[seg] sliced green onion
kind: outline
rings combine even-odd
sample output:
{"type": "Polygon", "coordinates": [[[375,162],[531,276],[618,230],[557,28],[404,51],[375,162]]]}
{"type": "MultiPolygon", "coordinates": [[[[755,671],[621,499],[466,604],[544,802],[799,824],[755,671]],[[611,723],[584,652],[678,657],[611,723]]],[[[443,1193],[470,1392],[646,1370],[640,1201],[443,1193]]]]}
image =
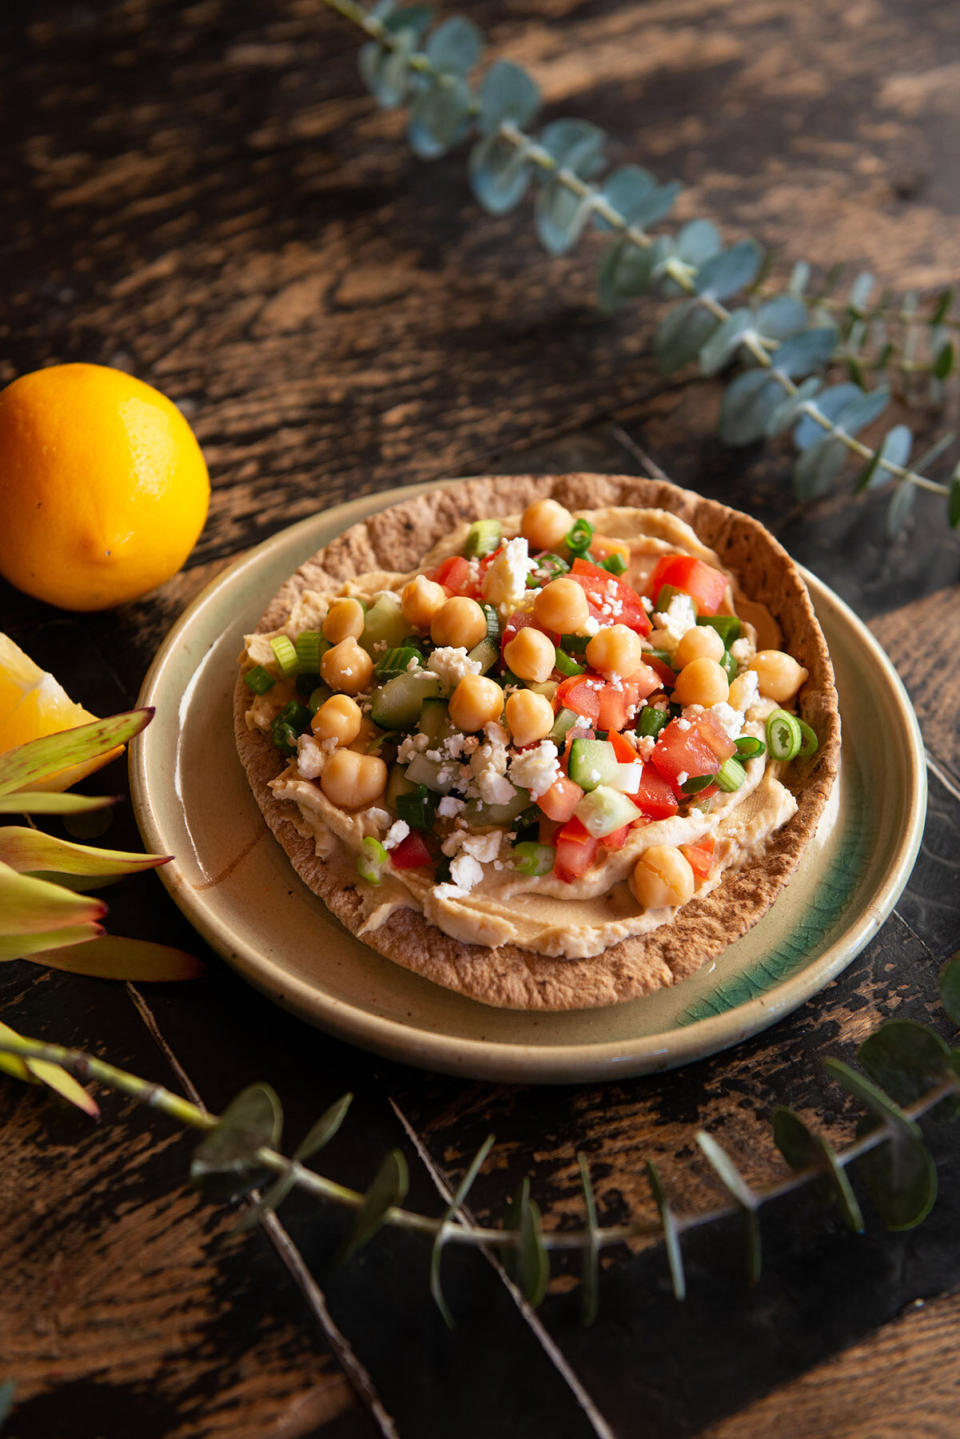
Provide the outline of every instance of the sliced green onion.
{"type": "Polygon", "coordinates": [[[573,556],[583,556],[588,551],[594,532],[594,526],[588,521],[580,517],[575,522],[566,536],[564,542],[573,556]]]}
{"type": "Polygon", "coordinates": [[[431,830],[435,822],[439,795],[429,790],[426,785],[420,784],[415,792],[397,795],[395,801],[398,817],[406,822],[411,828],[419,830],[431,830]]]}
{"type": "Polygon", "coordinates": [[[622,575],[627,570],[627,564],[622,554],[618,552],[614,552],[603,561],[601,567],[616,576],[622,575]]]}
{"type": "Polygon", "coordinates": [[[561,649],[557,649],[555,653],[555,666],[564,676],[573,677],[585,673],[585,668],[573,659],[561,649]]]}
{"type": "Polygon", "coordinates": [[[301,670],[297,674],[294,681],[296,693],[304,702],[308,702],[310,695],[323,683],[322,676],[319,672],[310,672],[301,670]]]}
{"type": "Polygon", "coordinates": [[[729,682],[736,678],[738,670],[737,662],[732,655],[729,649],[725,649],[719,662],[721,667],[726,675],[729,682]]]}
{"type": "Polygon", "coordinates": [[[694,795],[705,789],[717,781],[717,775],[713,773],[710,774],[690,777],[685,781],[681,787],[682,791],[685,795],[694,795]]]}
{"type": "Polygon", "coordinates": [[[293,675],[299,667],[299,661],[296,649],[292,641],[285,635],[280,635],[270,640],[270,644],[282,673],[285,676],[293,675]]]}
{"type": "Polygon", "coordinates": [[[575,655],[585,653],[589,640],[589,636],[584,636],[569,634],[562,634],[560,637],[560,645],[568,654],[575,655]]]}
{"type": "Polygon", "coordinates": [[[311,715],[315,715],[319,708],[333,695],[333,690],[325,684],[319,684],[311,692],[308,698],[307,702],[311,715]]]}
{"type": "Polygon", "coordinates": [[[734,792],[742,786],[746,778],[746,774],[742,764],[734,756],[723,761],[715,777],[718,787],[725,792],[734,792]]]}
{"type": "Polygon", "coordinates": [[[330,641],[324,638],[320,631],[303,631],[296,637],[295,646],[299,671],[319,672],[321,657],[331,646],[330,641]]]}
{"type": "Polygon", "coordinates": [[[256,665],[242,675],[244,682],[255,695],[264,695],[276,684],[276,678],[263,665],[256,665]]]}
{"type": "Polygon", "coordinates": [[[495,642],[499,642],[501,632],[499,617],[495,606],[484,604],[480,607],[483,609],[487,625],[487,638],[495,642]]]}
{"type": "Polygon", "coordinates": [[[763,741],[756,737],[747,735],[735,740],[737,755],[748,759],[757,757],[765,753],[766,747],[763,741]]]}
{"type": "Polygon", "coordinates": [[[382,843],[373,836],[366,836],[362,841],[356,864],[357,872],[361,878],[374,885],[379,885],[381,881],[382,870],[389,858],[388,852],[382,843]]]}
{"type": "Polygon", "coordinates": [[[514,868],[524,875],[533,876],[545,875],[552,871],[557,851],[553,847],[539,844],[533,841],[523,841],[514,846],[511,852],[511,861],[514,868]]]}
{"type": "Polygon", "coordinates": [[[809,758],[819,750],[819,739],[814,730],[802,720],[798,720],[803,740],[797,757],[804,758],[809,758]]]}
{"type": "Polygon", "coordinates": [[[766,739],[771,756],[777,761],[790,761],[799,754],[803,743],[803,735],[799,720],[793,715],[782,709],[775,709],[768,717],[766,723],[766,739]]]}
{"type": "Polygon", "coordinates": [[[641,736],[655,737],[670,722],[670,715],[667,710],[651,706],[647,706],[641,709],[634,731],[641,736]]]}
{"type": "Polygon", "coordinates": [[[680,595],[691,602],[696,613],[697,606],[690,595],[674,586],[665,583],[660,589],[656,598],[654,607],[657,612],[665,612],[672,600],[680,595]]]}
{"type": "Polygon", "coordinates": [[[375,672],[382,681],[410,671],[411,663],[416,668],[422,664],[423,655],[419,648],[412,646],[405,645],[388,649],[375,665],[375,672]]]}
{"type": "Polygon", "coordinates": [[[560,575],[568,573],[570,567],[560,556],[552,552],[546,552],[535,559],[535,569],[527,578],[527,588],[534,588],[542,586],[560,575]]]}
{"type": "Polygon", "coordinates": [[[725,648],[729,648],[740,636],[741,628],[741,622],[739,617],[735,615],[715,615],[711,616],[698,616],[697,625],[713,627],[719,633],[724,643],[725,648]]]}
{"type": "Polygon", "coordinates": [[[470,525],[464,546],[464,556],[469,559],[481,558],[493,552],[499,547],[502,536],[502,525],[498,519],[483,519],[474,522],[470,525]]]}
{"type": "Polygon", "coordinates": [[[309,709],[298,701],[290,701],[280,712],[273,722],[271,734],[273,744],[282,754],[293,755],[297,753],[297,741],[300,734],[309,728],[311,717],[309,709]]]}

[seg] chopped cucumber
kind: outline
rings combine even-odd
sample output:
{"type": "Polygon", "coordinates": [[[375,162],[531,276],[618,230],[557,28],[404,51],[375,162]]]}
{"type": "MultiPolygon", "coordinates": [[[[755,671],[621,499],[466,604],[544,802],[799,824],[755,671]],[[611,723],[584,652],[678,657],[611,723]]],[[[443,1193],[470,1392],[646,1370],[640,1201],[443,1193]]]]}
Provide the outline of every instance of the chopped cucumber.
{"type": "Polygon", "coordinates": [[[373,722],[381,728],[407,730],[415,728],[419,719],[424,701],[437,695],[439,691],[439,677],[431,671],[417,670],[396,676],[373,692],[370,714],[373,722]]]}
{"type": "Polygon", "coordinates": [[[591,791],[602,785],[609,786],[615,782],[619,774],[619,763],[613,746],[609,741],[578,738],[572,742],[569,759],[569,778],[586,790],[591,791]]]}
{"type": "Polygon", "coordinates": [[[453,732],[453,727],[449,718],[449,708],[446,700],[432,697],[424,700],[419,719],[419,729],[421,733],[426,734],[430,742],[430,748],[436,747],[440,740],[453,732]]]}
{"type": "Polygon", "coordinates": [[[358,643],[376,659],[378,654],[400,646],[409,634],[410,624],[403,618],[400,595],[385,590],[366,613],[363,631],[358,643]],[[379,646],[384,646],[385,650],[375,650],[379,646]]]}
{"type": "Polygon", "coordinates": [[[464,546],[464,554],[467,559],[481,558],[495,551],[500,544],[502,536],[502,526],[499,520],[491,519],[484,519],[473,522],[470,526],[464,546]]]}
{"type": "Polygon", "coordinates": [[[488,635],[468,652],[468,659],[479,662],[481,666],[480,673],[485,674],[496,664],[500,656],[500,651],[498,643],[488,635]]]}
{"type": "Polygon", "coordinates": [[[308,708],[313,716],[328,699],[332,697],[333,691],[330,687],[323,683],[320,683],[311,690],[307,700],[308,708]]]}
{"type": "Polygon", "coordinates": [[[415,784],[425,786],[430,790],[440,794],[447,794],[453,787],[456,776],[456,766],[447,761],[437,761],[428,759],[424,753],[419,753],[407,764],[406,777],[415,784]],[[442,781],[440,777],[442,771],[447,776],[442,781]]]}
{"type": "Polygon", "coordinates": [[[472,800],[468,802],[462,814],[463,820],[472,828],[505,826],[511,824],[520,816],[530,803],[530,795],[526,789],[518,789],[514,797],[503,804],[488,804],[480,800],[472,800]]]}
{"type": "Polygon", "coordinates": [[[600,784],[579,801],[575,815],[594,838],[602,838],[629,824],[641,816],[641,811],[626,795],[606,784],[600,784]]]}
{"type": "Polygon", "coordinates": [[[557,681],[547,680],[541,682],[529,681],[525,682],[525,687],[533,692],[544,696],[552,701],[558,686],[557,681]]]}
{"type": "Polygon", "coordinates": [[[573,711],[566,708],[561,708],[556,717],[553,727],[547,737],[556,744],[561,747],[569,729],[575,725],[582,722],[581,717],[573,711]]]}
{"type": "Polygon", "coordinates": [[[398,764],[393,764],[390,769],[385,794],[385,801],[389,808],[395,811],[397,810],[397,799],[401,796],[409,795],[417,792],[417,787],[412,780],[408,779],[403,767],[398,764]]]}

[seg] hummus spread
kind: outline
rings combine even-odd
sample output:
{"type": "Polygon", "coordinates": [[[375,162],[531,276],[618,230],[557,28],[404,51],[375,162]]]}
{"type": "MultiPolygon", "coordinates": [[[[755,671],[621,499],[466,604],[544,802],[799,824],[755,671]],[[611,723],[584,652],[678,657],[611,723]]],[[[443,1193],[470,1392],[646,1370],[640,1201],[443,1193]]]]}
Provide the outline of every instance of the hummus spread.
{"type": "MultiPolygon", "coordinates": [[[[508,944],[541,955],[574,960],[597,955],[625,938],[649,933],[674,919],[678,903],[644,903],[635,876],[645,853],[665,848],[695,857],[693,893],[701,897],[718,886],[726,870],[756,862],[798,806],[783,780],[783,765],[763,751],[768,717],[786,701],[761,693],[762,671],[755,682],[757,652],[778,652],[781,632],[770,610],[740,592],[737,579],[683,520],[663,509],[614,507],[573,513],[594,536],[596,561],[606,540],[614,540],[611,593],[627,586],[650,616],[642,641],[644,656],[669,677],[671,656],[699,617],[687,595],[650,595],[651,578],[665,556],[689,556],[724,578],[722,597],[707,608],[716,619],[738,616],[740,623],[713,632],[735,636],[724,654],[731,695],[715,704],[668,705],[669,689],[627,700],[625,735],[637,753],[622,790],[634,818],[592,844],[592,862],[576,875],[557,867],[525,874],[512,857],[537,799],[537,762],[518,763],[535,747],[515,745],[501,718],[488,721],[467,742],[431,739],[379,727],[371,718],[376,679],[353,696],[363,715],[362,729],[350,745],[362,753],[395,754],[394,771],[423,756],[419,773],[439,775],[431,800],[429,836],[438,865],[382,863],[356,882],[363,913],[357,933],[372,934],[400,910],[414,910],[462,944],[495,948],[508,944]],[[683,772],[673,775],[673,813],[644,812],[629,798],[641,772],[660,778],[652,759],[663,732],[641,730],[641,716],[656,705],[677,735],[707,719],[739,752],[728,762],[737,784],[699,787],[683,772]],[[526,778],[526,811],[504,819],[496,807],[507,790],[525,795],[517,776],[526,778]]],[[[388,793],[354,809],[333,801],[323,788],[323,774],[340,745],[306,731],[269,789],[291,808],[297,832],[309,838],[318,857],[354,866],[368,840],[387,847],[397,860],[411,832],[388,793]]],[[[554,573],[522,535],[521,515],[501,520],[493,558],[471,559],[468,585],[494,615],[502,638],[531,607],[554,573]]],[[[321,631],[337,596],[305,589],[281,629],[247,636],[241,662],[244,673],[266,671],[276,683],[252,697],[244,718],[248,729],[270,734],[283,708],[295,699],[294,680],[283,675],[273,642],[321,631]]],[[[338,597],[357,597],[370,612],[384,594],[400,596],[418,574],[443,575],[443,563],[463,554],[472,527],[464,523],[424,557],[417,571],[400,573],[380,570],[345,581],[338,597]]],[[[465,666],[466,646],[440,646],[449,656],[432,660],[441,698],[449,698],[461,677],[481,667],[465,666]]],[[[581,652],[562,658],[574,662],[531,689],[547,695],[560,715],[572,667],[592,674],[581,652]]],[[[562,736],[537,746],[560,779],[564,744],[562,736]]],[[[588,715],[573,713],[574,734],[592,740],[602,728],[588,715]]],[[[605,682],[622,689],[617,673],[606,672],[605,682]]],[[[426,671],[433,654],[409,668],[426,671]]]]}

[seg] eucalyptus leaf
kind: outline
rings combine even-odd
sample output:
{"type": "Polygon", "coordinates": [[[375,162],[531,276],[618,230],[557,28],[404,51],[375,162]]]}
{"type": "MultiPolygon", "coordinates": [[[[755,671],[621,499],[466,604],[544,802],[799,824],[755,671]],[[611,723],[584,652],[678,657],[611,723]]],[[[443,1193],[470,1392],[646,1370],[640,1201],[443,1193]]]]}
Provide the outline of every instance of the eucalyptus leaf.
{"type": "Polygon", "coordinates": [[[244,1217],[239,1228],[246,1229],[254,1228],[269,1212],[275,1211],[295,1186],[297,1181],[293,1166],[294,1162],[301,1162],[319,1152],[336,1135],[354,1097],[348,1092],[329,1107],[315,1123],[293,1153],[289,1170],[278,1178],[244,1217]]]}
{"type": "Polygon", "coordinates": [[[102,926],[92,922],[29,934],[0,935],[0,962],[20,959],[42,954],[45,950],[81,944],[92,941],[102,935],[102,926]]]}
{"type": "Polygon", "coordinates": [[[954,367],[955,357],[955,348],[953,342],[948,340],[939,349],[936,354],[932,372],[935,378],[942,381],[948,377],[954,367]]]}
{"type": "Polygon", "coordinates": [[[546,250],[553,255],[560,255],[568,252],[580,237],[591,212],[591,201],[578,196],[557,179],[546,184],[538,193],[535,208],[535,221],[537,233],[546,250]]]}
{"type": "MultiPolygon", "coordinates": [[[[858,1047],[857,1058],[869,1076],[900,1105],[906,1107],[916,1103],[943,1081],[956,1079],[950,1047],[931,1027],[910,1019],[892,1019],[884,1022],[858,1047]]],[[[936,1118],[945,1119],[960,1114],[960,1100],[955,1096],[941,1103],[933,1112],[936,1118]]]]}
{"type": "Polygon", "coordinates": [[[0,1424],[4,1423],[11,1413],[13,1408],[13,1403],[16,1390],[16,1382],[11,1380],[0,1382],[0,1424]]]}
{"type": "Polygon", "coordinates": [[[953,302],[955,291],[951,288],[947,288],[939,297],[930,318],[930,324],[937,325],[941,323],[946,319],[953,302]]]}
{"type": "Polygon", "coordinates": [[[382,16],[378,16],[382,21],[385,30],[394,36],[403,34],[415,45],[419,42],[434,17],[434,12],[432,8],[422,3],[399,7],[389,5],[382,16]]]}
{"type": "Polygon", "coordinates": [[[448,1327],[452,1330],[454,1326],[453,1317],[442,1292],[441,1275],[442,1250],[446,1241],[449,1224],[464,1203],[468,1194],[494,1143],[494,1135],[489,1135],[481,1146],[464,1175],[443,1216],[432,1247],[430,1266],[430,1285],[431,1293],[448,1327]]]}
{"type": "MultiPolygon", "coordinates": [[[[840,422],[840,418],[846,408],[864,393],[856,384],[845,382],[823,390],[816,401],[816,411],[832,426],[840,422]]],[[[809,415],[805,415],[800,421],[794,433],[794,442],[799,449],[803,449],[822,440],[828,432],[828,427],[809,415]]]]}
{"type": "Polygon", "coordinates": [[[856,488],[858,492],[883,485],[889,482],[891,475],[890,471],[884,467],[882,462],[886,460],[895,465],[906,466],[909,459],[913,441],[912,433],[908,426],[901,424],[893,427],[884,437],[871,459],[858,478],[856,488]]]}
{"type": "Polygon", "coordinates": [[[960,526],[960,473],[956,472],[951,476],[948,501],[948,521],[951,528],[956,529],[960,526]]]}
{"type": "Polygon", "coordinates": [[[529,185],[531,172],[523,151],[498,135],[494,135],[477,142],[471,149],[469,160],[469,178],[473,192],[482,206],[490,213],[499,215],[507,212],[521,201],[529,185]]]}
{"type": "Polygon", "coordinates": [[[426,44],[425,53],[436,71],[464,77],[477,63],[482,53],[484,41],[482,33],[473,22],[463,16],[454,16],[444,21],[430,36],[426,44]]]}
{"type": "Polygon", "coordinates": [[[699,294],[721,300],[747,289],[756,278],[763,261],[763,249],[754,239],[746,239],[728,249],[711,256],[701,264],[696,281],[696,289],[699,294]]]}
{"type": "Polygon", "coordinates": [[[808,262],[801,260],[794,264],[787,287],[792,294],[801,295],[805,292],[811,277],[811,268],[808,262]]]}
{"type": "Polygon", "coordinates": [[[189,952],[159,943],[110,935],[101,935],[79,946],[53,947],[33,956],[34,960],[57,970],[86,976],[138,983],[149,982],[172,983],[198,978],[205,972],[203,962],[189,952]]]}
{"type": "Polygon", "coordinates": [[[433,159],[442,155],[465,134],[471,105],[471,94],[465,82],[457,76],[444,76],[440,82],[431,85],[418,95],[412,106],[408,128],[408,140],[415,153],[423,159],[433,159]]]}
{"type": "Polygon", "coordinates": [[[686,1296],[686,1285],[679,1233],[667,1195],[657,1168],[651,1160],[646,1162],[646,1171],[663,1229],[664,1240],[675,1297],[682,1302],[686,1296]]]}
{"type": "Polygon", "coordinates": [[[271,1172],[256,1160],[260,1148],[277,1148],[282,1128],[282,1110],[276,1093],[269,1085],[258,1083],[243,1090],[226,1108],[215,1126],[201,1141],[194,1154],[190,1170],[191,1182],[219,1203],[237,1198],[262,1184],[271,1172]]]}
{"type": "Polygon", "coordinates": [[[824,1068],[837,1082],[862,1103],[875,1115],[884,1121],[893,1132],[916,1138],[920,1137],[920,1129],[896,1102],[868,1077],[860,1074],[841,1061],[831,1058],[824,1060],[824,1068]]]}
{"type": "Polygon", "coordinates": [[[875,287],[875,278],[871,273],[863,272],[857,276],[851,288],[849,306],[856,311],[861,311],[865,310],[875,287]]]}
{"type": "Polygon", "coordinates": [[[960,1025],[960,951],[957,951],[942,967],[939,978],[939,989],[941,1002],[946,1013],[955,1024],[960,1025]]]}
{"type": "Polygon", "coordinates": [[[720,415],[720,434],[723,441],[732,446],[748,444],[763,437],[767,426],[782,402],[784,393],[782,385],[768,370],[750,369],[736,376],[726,390],[722,401],[720,415]]]}
{"type": "Polygon", "coordinates": [[[675,253],[684,263],[699,268],[722,249],[722,241],[718,231],[711,221],[704,219],[698,219],[690,222],[682,228],[676,238],[675,253]]]}
{"type": "Polygon", "coordinates": [[[810,446],[802,452],[794,466],[792,477],[794,493],[799,501],[808,502],[828,492],[847,461],[848,452],[842,440],[829,436],[810,446]]]}
{"type": "MultiPolygon", "coordinates": [[[[639,166],[629,165],[620,168],[610,174],[601,186],[601,193],[608,203],[629,225],[645,230],[667,215],[682,187],[677,181],[660,185],[651,173],[639,166]]],[[[597,227],[606,230],[613,228],[601,213],[596,218],[597,227]]]]}
{"type": "Polygon", "coordinates": [[[698,1145],[721,1181],[741,1208],[744,1218],[746,1234],[748,1277],[750,1284],[758,1283],[761,1270],[761,1245],[756,1196],[730,1157],[720,1144],[704,1131],[697,1131],[696,1138],[698,1145]]]}
{"type": "Polygon", "coordinates": [[[111,875],[135,873],[166,863],[170,857],[97,848],[66,841],[25,826],[0,826],[0,860],[19,872],[55,871],[67,874],[92,875],[111,875]]]}
{"type": "Polygon", "coordinates": [[[915,503],[916,495],[916,488],[909,480],[899,481],[890,498],[885,518],[885,532],[889,540],[895,539],[900,532],[915,503]]]}
{"type": "Polygon", "coordinates": [[[807,306],[795,294],[785,293],[773,297],[763,303],[755,312],[754,325],[758,333],[766,339],[782,341],[805,330],[808,322],[807,306]]]}
{"type": "Polygon", "coordinates": [[[401,1151],[394,1149],[385,1157],[358,1210],[351,1233],[340,1255],[342,1262],[357,1252],[370,1241],[385,1221],[388,1211],[393,1207],[401,1205],[409,1187],[409,1176],[405,1158],[401,1151]]]}
{"type": "Polygon", "coordinates": [[[481,134],[491,136],[505,123],[510,122],[521,128],[527,126],[537,113],[541,100],[539,88],[527,72],[519,66],[507,60],[497,60],[486,73],[480,90],[478,123],[481,134]]]}
{"type": "Polygon", "coordinates": [[[78,894],[54,883],[23,874],[0,861],[0,935],[30,934],[99,921],[106,912],[106,906],[99,899],[78,894]]]}
{"type": "Polygon", "coordinates": [[[788,377],[796,379],[822,369],[830,360],[836,344],[837,336],[836,326],[830,325],[812,328],[793,335],[784,340],[775,353],[773,363],[776,369],[788,377]]]}
{"type": "Polygon", "coordinates": [[[530,1198],[528,1178],[524,1178],[517,1194],[509,1204],[504,1227],[517,1233],[517,1244],[504,1250],[504,1263],[508,1273],[531,1305],[536,1308],[544,1297],[549,1277],[549,1259],[541,1238],[541,1220],[539,1206],[530,1198]]]}
{"type": "Polygon", "coordinates": [[[889,1229],[897,1231],[913,1228],[927,1216],[935,1203],[938,1187],[936,1166],[921,1138],[901,1132],[862,1156],[857,1165],[867,1184],[873,1201],[889,1229]]]}
{"type": "Polygon", "coordinates": [[[358,55],[358,66],[362,78],[380,107],[386,109],[395,108],[403,104],[413,87],[413,77],[407,63],[416,43],[412,32],[402,31],[397,34],[394,48],[384,46],[375,41],[363,46],[358,55]]]}
{"type": "Polygon", "coordinates": [[[700,350],[699,355],[701,373],[708,377],[721,370],[733,357],[746,336],[754,330],[754,313],[748,308],[743,307],[734,311],[721,323],[715,327],[713,333],[700,350]]]}
{"type": "Polygon", "coordinates": [[[952,446],[956,439],[956,435],[953,431],[944,434],[917,459],[915,466],[917,470],[924,471],[948,449],[952,446]]]}
{"type": "Polygon", "coordinates": [[[825,1137],[810,1130],[797,1113],[782,1107],[775,1110],[773,1116],[773,1132],[775,1143],[789,1165],[795,1170],[818,1168],[824,1170],[824,1183],[830,1199],[837,1203],[849,1229],[862,1234],[864,1226],[861,1210],[848,1178],[832,1146],[825,1137]]]}
{"type": "Polygon", "coordinates": [[[650,246],[640,247],[626,238],[607,247],[602,254],[598,277],[598,300],[606,311],[613,311],[623,300],[647,293],[652,286],[656,272],[668,253],[667,237],[659,237],[650,246]]]}
{"type": "Polygon", "coordinates": [[[544,128],[539,143],[553,157],[559,169],[566,169],[583,178],[589,178],[596,174],[603,165],[606,140],[604,130],[584,120],[564,118],[553,122],[544,128]]]}
{"type": "Polygon", "coordinates": [[[802,381],[797,387],[794,393],[785,395],[776,405],[770,414],[765,426],[764,433],[769,437],[781,434],[797,422],[807,402],[820,392],[822,381],[818,376],[813,375],[802,381]]]}
{"type": "Polygon", "coordinates": [[[577,1156],[584,1198],[586,1226],[581,1275],[581,1321],[585,1327],[591,1326],[597,1317],[599,1293],[599,1249],[596,1204],[586,1156],[580,1151],[577,1156]]]}
{"type": "Polygon", "coordinates": [[[654,343],[654,350],[662,373],[672,373],[697,358],[700,351],[719,327],[720,322],[696,297],[676,305],[665,318],[657,330],[654,343]]]}
{"type": "Polygon", "coordinates": [[[108,754],[134,737],[148,724],[153,715],[151,707],[123,713],[30,741],[0,755],[0,795],[9,795],[29,785],[45,781],[59,771],[108,754]]]}

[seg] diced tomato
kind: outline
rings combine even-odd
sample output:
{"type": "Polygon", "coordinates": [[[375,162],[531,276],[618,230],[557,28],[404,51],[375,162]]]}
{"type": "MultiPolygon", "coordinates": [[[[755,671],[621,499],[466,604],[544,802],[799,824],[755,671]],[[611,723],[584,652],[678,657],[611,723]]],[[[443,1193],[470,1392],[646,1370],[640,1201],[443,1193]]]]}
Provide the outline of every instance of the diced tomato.
{"type": "Polygon", "coordinates": [[[678,802],[672,786],[652,765],[644,765],[638,792],[630,797],[647,819],[654,820],[669,818],[678,811],[678,802]]]}
{"type": "Polygon", "coordinates": [[[636,750],[623,735],[612,729],[608,734],[608,740],[612,744],[618,762],[628,764],[638,760],[638,755],[636,750]]]}
{"type": "Polygon", "coordinates": [[[537,804],[549,820],[565,823],[572,819],[578,804],[584,793],[583,789],[567,777],[563,776],[556,779],[549,789],[537,799],[537,804]]]}
{"type": "Polygon", "coordinates": [[[658,657],[647,653],[645,663],[656,672],[665,687],[672,690],[676,685],[677,673],[673,669],[658,657]]]}
{"type": "Polygon", "coordinates": [[[600,843],[600,847],[613,851],[621,849],[626,842],[631,826],[632,825],[626,825],[621,828],[601,838],[600,843]]]}
{"type": "Polygon", "coordinates": [[[412,830],[390,853],[391,861],[394,867],[401,870],[421,867],[432,864],[433,858],[424,838],[418,831],[412,830]]]}
{"type": "Polygon", "coordinates": [[[558,712],[562,708],[566,708],[587,719],[595,722],[599,715],[599,692],[605,682],[600,677],[591,672],[569,678],[560,683],[555,693],[555,705],[558,712]]]}
{"type": "Polygon", "coordinates": [[[727,579],[718,571],[704,562],[691,556],[675,554],[661,557],[654,569],[649,580],[648,593],[655,600],[662,586],[668,585],[689,595],[693,598],[701,614],[715,615],[726,594],[727,579]]]}
{"type": "Polygon", "coordinates": [[[557,853],[554,866],[554,873],[563,881],[569,883],[583,875],[594,861],[599,841],[590,834],[579,820],[575,817],[567,822],[557,836],[557,853]]]}
{"type": "Polygon", "coordinates": [[[602,729],[621,731],[635,713],[639,701],[661,687],[660,679],[648,666],[642,665],[640,669],[617,686],[590,671],[563,681],[558,687],[555,697],[556,708],[565,707],[586,718],[602,729]]]}
{"type": "Polygon", "coordinates": [[[735,744],[707,712],[688,722],[678,719],[671,721],[661,733],[652,754],[652,762],[662,776],[673,785],[677,793],[682,792],[678,776],[682,774],[689,778],[715,773],[721,762],[735,752],[735,744]]]}
{"type": "Polygon", "coordinates": [[[453,556],[444,560],[433,570],[427,574],[427,578],[443,586],[451,595],[464,593],[464,586],[469,587],[472,575],[470,563],[464,556],[453,556]]]}
{"type": "Polygon", "coordinates": [[[643,635],[649,634],[652,626],[649,617],[640,597],[631,586],[607,571],[578,557],[574,560],[570,574],[583,588],[587,597],[591,615],[605,625],[621,623],[643,635]]]}
{"type": "Polygon", "coordinates": [[[515,611],[507,620],[501,633],[501,652],[523,628],[536,625],[531,611],[515,611]]]}
{"type": "Polygon", "coordinates": [[[714,837],[710,836],[702,839],[693,844],[680,845],[680,848],[698,878],[707,878],[712,868],[715,845],[714,837]]]}

